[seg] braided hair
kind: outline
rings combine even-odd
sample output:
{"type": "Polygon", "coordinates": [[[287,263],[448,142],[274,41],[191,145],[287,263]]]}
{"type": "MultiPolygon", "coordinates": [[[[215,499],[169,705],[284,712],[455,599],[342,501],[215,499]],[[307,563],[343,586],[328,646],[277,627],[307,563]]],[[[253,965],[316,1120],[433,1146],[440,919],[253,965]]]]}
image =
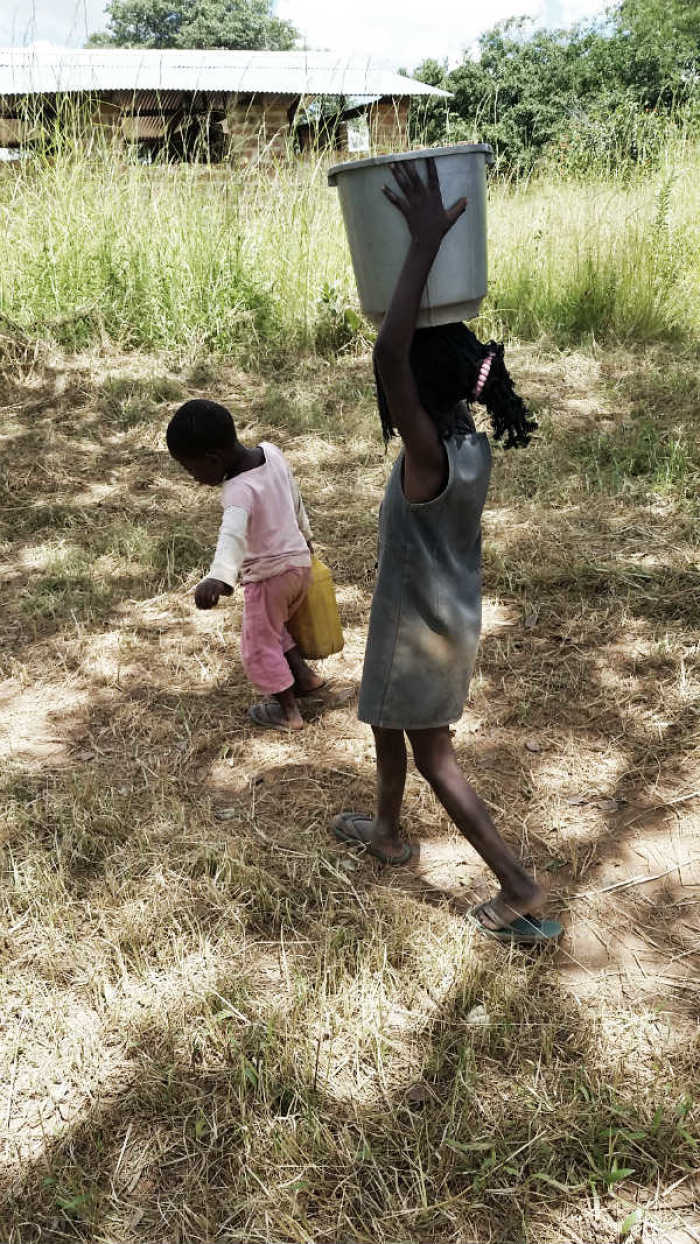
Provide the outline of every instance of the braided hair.
{"type": "MultiPolygon", "coordinates": [[[[502,442],[504,449],[527,446],[538,424],[516,392],[504,362],[504,346],[493,341],[484,345],[464,323],[452,323],[436,327],[416,330],[410,350],[410,362],[421,401],[427,411],[448,436],[459,432],[452,414],[458,403],[478,400],[489,411],[495,440],[502,442]]],[[[378,371],[375,363],[375,378],[378,405],[385,443],[389,441],[396,433],[378,371]]]]}

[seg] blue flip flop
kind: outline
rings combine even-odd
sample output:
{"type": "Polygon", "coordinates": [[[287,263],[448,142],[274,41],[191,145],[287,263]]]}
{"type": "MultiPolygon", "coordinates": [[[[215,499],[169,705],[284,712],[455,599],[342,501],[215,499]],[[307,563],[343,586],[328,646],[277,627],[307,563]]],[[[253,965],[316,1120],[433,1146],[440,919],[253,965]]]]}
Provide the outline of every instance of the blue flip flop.
{"type": "Polygon", "coordinates": [[[519,916],[509,924],[492,929],[483,923],[482,914],[494,920],[501,918],[489,900],[472,909],[468,914],[468,919],[482,935],[505,944],[534,946],[538,945],[555,944],[561,937],[564,931],[563,926],[556,920],[542,919],[530,914],[519,916]]]}

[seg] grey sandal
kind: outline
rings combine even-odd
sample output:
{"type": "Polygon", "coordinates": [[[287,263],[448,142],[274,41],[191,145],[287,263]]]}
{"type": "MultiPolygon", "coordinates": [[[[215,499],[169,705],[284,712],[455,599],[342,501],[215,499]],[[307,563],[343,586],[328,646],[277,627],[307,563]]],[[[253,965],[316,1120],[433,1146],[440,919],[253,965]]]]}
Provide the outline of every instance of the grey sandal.
{"type": "Polygon", "coordinates": [[[369,826],[373,818],[362,814],[342,813],[335,817],[332,823],[332,829],[336,839],[345,844],[364,847],[368,853],[378,859],[383,863],[394,866],[404,865],[409,862],[413,855],[413,849],[409,843],[404,844],[402,852],[395,856],[389,854],[369,839],[367,833],[362,832],[362,825],[369,826]]]}
{"type": "Polygon", "coordinates": [[[251,706],[248,711],[248,718],[258,726],[267,729],[272,729],[284,732],[294,732],[302,728],[290,726],[285,720],[281,709],[276,701],[263,701],[251,706]]]}

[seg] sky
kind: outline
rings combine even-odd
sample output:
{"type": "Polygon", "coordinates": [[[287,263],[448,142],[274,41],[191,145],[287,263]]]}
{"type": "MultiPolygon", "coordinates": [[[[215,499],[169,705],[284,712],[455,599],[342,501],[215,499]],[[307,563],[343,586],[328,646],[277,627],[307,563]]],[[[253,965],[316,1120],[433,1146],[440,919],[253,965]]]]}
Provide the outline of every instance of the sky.
{"type": "MultiPolygon", "coordinates": [[[[428,57],[458,63],[464,50],[472,48],[481,33],[499,21],[511,16],[526,14],[545,26],[562,26],[602,11],[606,0],[490,0],[486,3],[467,0],[341,0],[276,0],[274,7],[279,17],[290,18],[301,32],[308,46],[373,56],[411,70],[428,57]]],[[[88,34],[105,27],[104,0],[0,0],[0,45],[23,45],[39,40],[61,45],[82,46],[88,34]]]]}
{"type": "Polygon", "coordinates": [[[489,0],[479,3],[474,0],[348,0],[277,0],[275,10],[278,16],[291,19],[314,46],[375,55],[411,70],[428,57],[453,63],[461,61],[463,52],[472,48],[481,33],[508,17],[528,15],[547,27],[568,25],[584,17],[600,12],[605,5],[599,0],[489,0]]]}

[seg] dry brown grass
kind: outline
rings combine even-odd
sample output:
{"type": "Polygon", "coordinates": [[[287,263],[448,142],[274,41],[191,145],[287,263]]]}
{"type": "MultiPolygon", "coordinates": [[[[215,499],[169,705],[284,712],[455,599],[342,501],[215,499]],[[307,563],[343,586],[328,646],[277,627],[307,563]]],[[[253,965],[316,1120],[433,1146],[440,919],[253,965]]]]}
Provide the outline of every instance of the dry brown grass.
{"type": "Polygon", "coordinates": [[[699,461],[692,431],[698,405],[696,359],[676,352],[560,355],[541,346],[515,351],[514,370],[542,416],[542,441],[527,453],[497,458],[485,534],[485,632],[471,702],[456,735],[461,758],[510,839],[551,887],[568,936],[554,957],[528,959],[474,939],[463,914],[491,879],[415,774],[409,775],[405,830],[422,844],[416,869],[390,872],[335,848],[326,830],[334,810],[372,805],[373,749],[353,710],[373,575],[376,512],[387,470],[374,421],[367,359],[303,363],[276,378],[131,356],[35,357],[14,342],[0,399],[0,551],[5,603],[0,624],[0,753],[3,762],[2,1196],[0,1239],[16,1244],[73,1239],[97,1244],[330,1241],[533,1243],[700,1240],[697,1138],[700,851],[697,670],[699,461]],[[253,733],[244,717],[249,698],[236,647],[239,603],[198,616],[190,596],[216,535],[217,496],[197,490],[166,460],[162,429],[173,401],[198,390],[230,403],[250,437],[277,440],[297,468],[321,549],[334,567],[347,635],[346,652],[326,663],[334,688],[294,739],[253,733]]]}

